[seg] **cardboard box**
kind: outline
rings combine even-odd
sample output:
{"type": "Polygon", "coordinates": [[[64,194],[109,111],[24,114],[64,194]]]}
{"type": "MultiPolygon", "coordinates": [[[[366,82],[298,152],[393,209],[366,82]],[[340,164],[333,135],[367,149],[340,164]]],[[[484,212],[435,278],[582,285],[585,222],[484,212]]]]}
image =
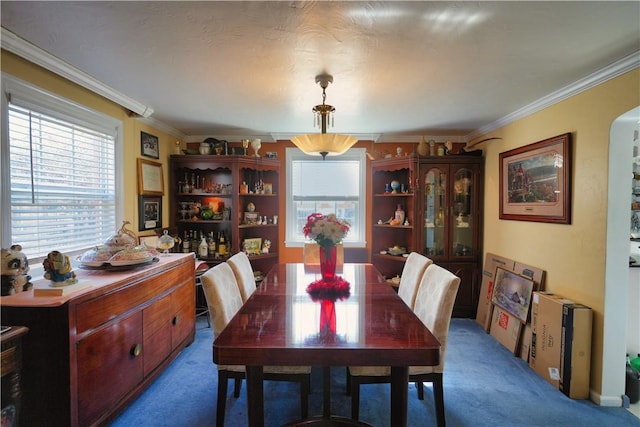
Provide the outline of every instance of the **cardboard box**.
{"type": "Polygon", "coordinates": [[[520,353],[519,357],[524,361],[528,363],[529,362],[530,348],[531,343],[532,331],[531,324],[527,323],[522,330],[520,341],[520,353]]]}
{"type": "Polygon", "coordinates": [[[493,306],[491,301],[493,289],[493,282],[497,266],[508,270],[512,270],[515,263],[513,260],[490,253],[486,253],[482,276],[482,281],[478,304],[476,320],[486,332],[489,332],[492,320],[492,316],[493,306]]]}
{"type": "Polygon", "coordinates": [[[523,325],[520,320],[505,310],[498,306],[494,305],[490,330],[490,334],[499,342],[515,355],[519,347],[520,337],[523,325]]]}
{"type": "Polygon", "coordinates": [[[529,363],[531,368],[549,382],[569,397],[584,399],[589,398],[591,342],[592,322],[592,312],[590,308],[553,294],[542,292],[535,292],[532,301],[532,336],[529,363]]]}
{"type": "Polygon", "coordinates": [[[513,271],[514,272],[524,277],[528,278],[534,282],[534,291],[540,291],[544,290],[543,284],[544,286],[545,271],[536,267],[530,266],[526,264],[515,261],[513,271]]]}
{"type": "Polygon", "coordinates": [[[589,398],[591,351],[592,327],[592,310],[588,307],[581,304],[565,304],[563,309],[562,330],[562,342],[561,351],[562,355],[560,371],[561,375],[560,390],[570,398],[585,399],[589,398]]]}

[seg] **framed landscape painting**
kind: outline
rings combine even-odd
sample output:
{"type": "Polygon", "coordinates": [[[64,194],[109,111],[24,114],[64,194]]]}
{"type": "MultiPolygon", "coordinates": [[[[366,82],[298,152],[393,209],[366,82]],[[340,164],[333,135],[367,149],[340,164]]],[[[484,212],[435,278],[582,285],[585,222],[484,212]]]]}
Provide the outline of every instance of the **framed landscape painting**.
{"type": "Polygon", "coordinates": [[[499,165],[500,219],[569,224],[571,223],[571,134],[567,133],[505,152],[499,154],[499,165]]]}

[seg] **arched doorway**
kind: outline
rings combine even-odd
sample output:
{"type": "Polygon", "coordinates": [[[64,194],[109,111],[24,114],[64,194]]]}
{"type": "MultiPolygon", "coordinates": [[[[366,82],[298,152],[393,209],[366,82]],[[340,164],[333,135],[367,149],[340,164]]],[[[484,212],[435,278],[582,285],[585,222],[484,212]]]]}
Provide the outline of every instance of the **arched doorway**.
{"type": "Polygon", "coordinates": [[[603,346],[602,392],[600,406],[620,406],[620,396],[624,394],[625,384],[625,376],[624,363],[626,350],[629,296],[629,273],[628,262],[629,252],[630,198],[632,167],[631,161],[634,130],[638,128],[640,117],[640,106],[616,118],[611,127],[609,146],[608,200],[606,256],[603,346]]]}

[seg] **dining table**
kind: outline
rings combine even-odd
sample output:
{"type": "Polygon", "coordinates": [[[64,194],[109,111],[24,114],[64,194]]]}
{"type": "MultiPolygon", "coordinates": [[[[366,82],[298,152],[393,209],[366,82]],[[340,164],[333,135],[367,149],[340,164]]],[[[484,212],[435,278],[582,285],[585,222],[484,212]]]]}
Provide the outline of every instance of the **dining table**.
{"type": "Polygon", "coordinates": [[[408,367],[413,365],[430,366],[440,364],[440,343],[371,263],[345,263],[338,268],[336,280],[340,283],[340,292],[324,292],[319,268],[298,263],[281,263],[275,265],[213,343],[213,357],[216,364],[246,365],[248,426],[264,426],[263,365],[323,367],[323,413],[307,420],[300,420],[300,425],[347,425],[350,421],[331,414],[328,372],[332,366],[391,366],[390,426],[407,426],[408,367]]]}

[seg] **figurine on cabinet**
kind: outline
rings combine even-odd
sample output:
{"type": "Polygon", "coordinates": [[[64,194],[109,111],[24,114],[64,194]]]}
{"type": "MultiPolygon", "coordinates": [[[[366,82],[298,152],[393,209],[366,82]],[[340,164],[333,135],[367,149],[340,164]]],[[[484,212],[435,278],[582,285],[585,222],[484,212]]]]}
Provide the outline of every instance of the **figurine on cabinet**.
{"type": "Polygon", "coordinates": [[[262,253],[264,254],[268,254],[271,246],[271,241],[267,239],[265,239],[263,243],[262,249],[262,253]]]}
{"type": "Polygon", "coordinates": [[[26,256],[22,251],[21,245],[12,245],[10,249],[1,249],[1,256],[2,260],[1,267],[2,274],[1,279],[1,295],[4,296],[26,291],[32,288],[31,276],[27,274],[29,271],[28,261],[26,256]]]}
{"type": "Polygon", "coordinates": [[[43,262],[43,266],[45,271],[44,277],[59,285],[68,285],[77,283],[76,276],[72,269],[72,265],[68,256],[58,251],[51,251],[43,262]]]}

